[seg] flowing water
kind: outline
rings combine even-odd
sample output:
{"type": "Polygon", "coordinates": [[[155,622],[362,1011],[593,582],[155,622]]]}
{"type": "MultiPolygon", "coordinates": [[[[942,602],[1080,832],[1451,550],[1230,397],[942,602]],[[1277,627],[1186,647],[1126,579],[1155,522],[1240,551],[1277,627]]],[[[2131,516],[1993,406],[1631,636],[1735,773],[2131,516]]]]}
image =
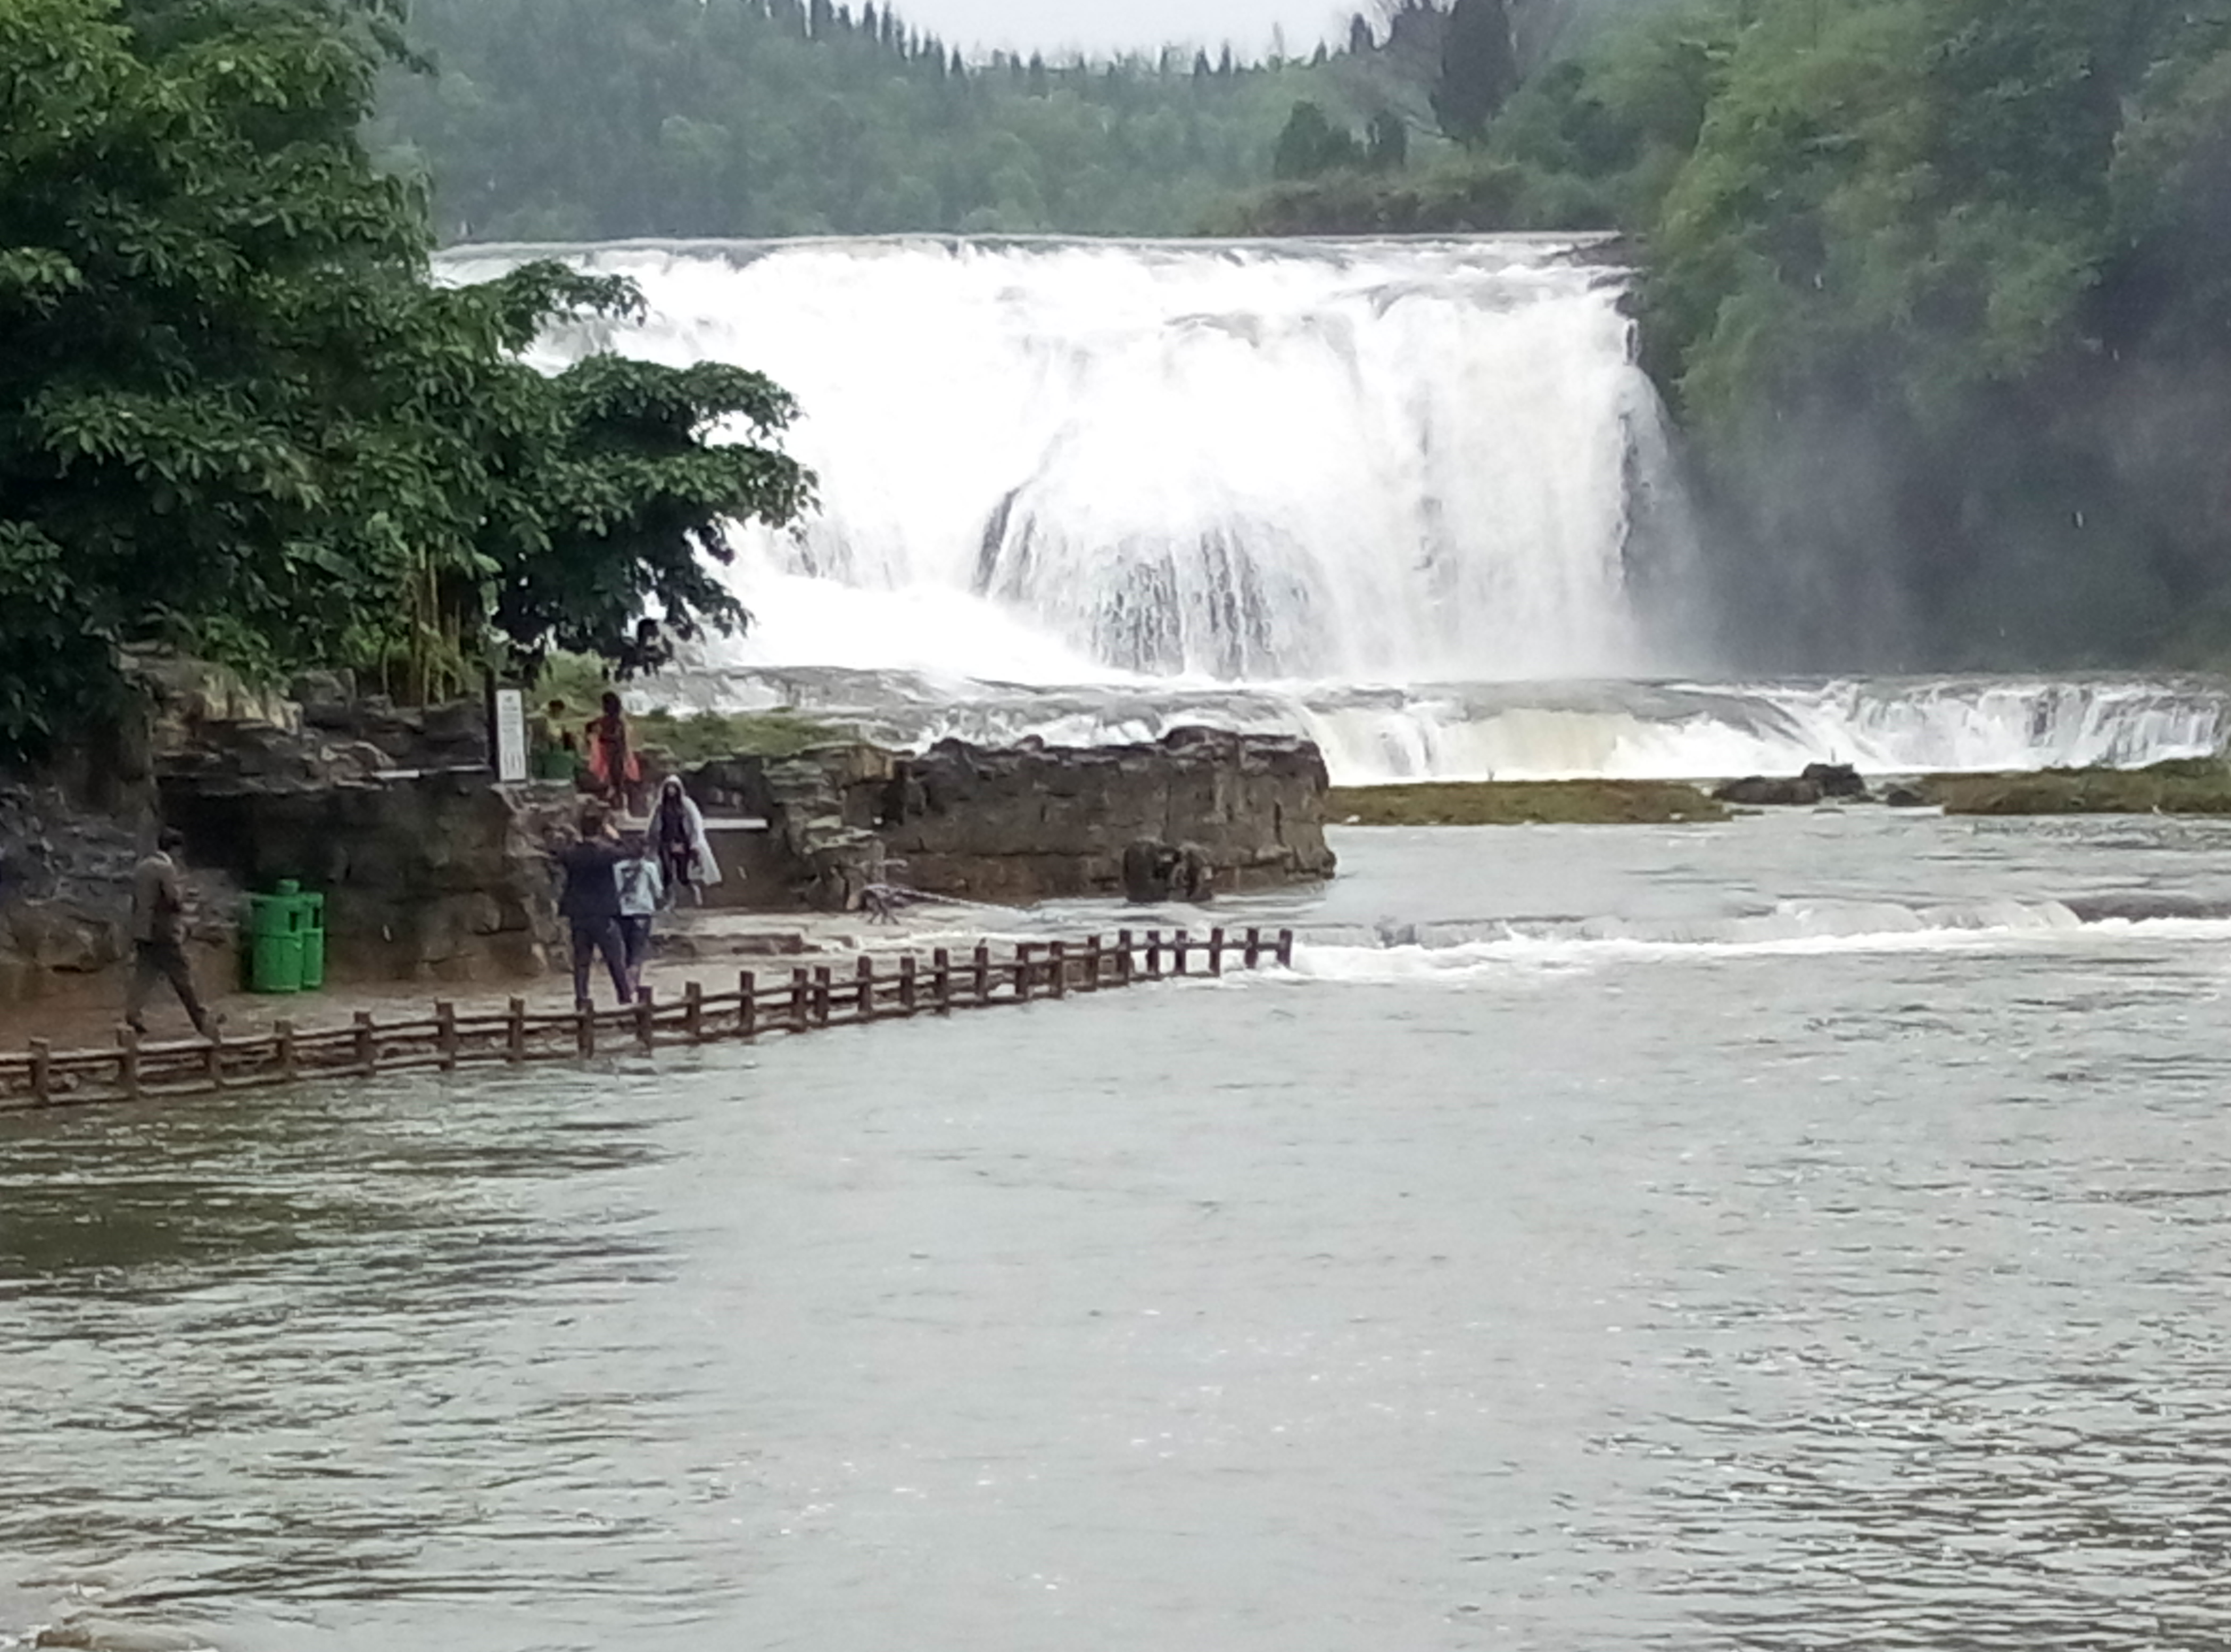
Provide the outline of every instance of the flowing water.
{"type": "MultiPolygon", "coordinates": [[[[2221,1111],[2231,1040],[2231,829],[2203,822],[1969,823],[1874,811],[1659,829],[1338,832],[1346,875],[1325,891],[1228,904],[1220,921],[1295,923],[1305,936],[1295,971],[572,1069],[392,1082],[0,1122],[0,1642],[77,1614],[234,1650],[834,1647],[1342,1649],[2217,1649],[2230,1640],[2231,1151],[2221,1111]]],[[[1070,906],[1031,921],[1112,927],[1116,910],[1070,906]]]]}
{"type": "Polygon", "coordinates": [[[1707,584],[1661,407],[1636,360],[1621,273],[1588,243],[1490,236],[1448,241],[1158,243],[903,239],[475,249],[444,259],[451,278],[483,278],[539,251],[637,282],[647,302],[640,319],[553,335],[539,355],[552,368],[605,346],[675,365],[708,358],[763,369],[797,395],[804,411],[787,444],[819,474],[821,507],[793,532],[742,531],[732,581],[757,622],[643,698],[721,710],[792,707],[857,724],[889,741],[1147,739],[1187,722],[1303,734],[1322,745],[1336,780],[1723,776],[1845,760],[1879,773],[2149,761],[2214,751],[2231,732],[2231,696],[2221,679],[1743,681],[1715,656],[1707,584]]]}

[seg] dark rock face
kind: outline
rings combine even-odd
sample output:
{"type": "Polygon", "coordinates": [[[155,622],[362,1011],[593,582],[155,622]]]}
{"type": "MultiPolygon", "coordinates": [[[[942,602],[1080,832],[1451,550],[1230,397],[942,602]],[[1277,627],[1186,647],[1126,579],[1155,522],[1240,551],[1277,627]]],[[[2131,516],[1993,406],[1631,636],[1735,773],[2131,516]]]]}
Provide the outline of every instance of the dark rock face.
{"type": "Polygon", "coordinates": [[[334,978],[467,981],[540,975],[555,955],[559,929],[546,839],[566,829],[574,801],[567,787],[496,787],[485,775],[450,773],[314,787],[215,782],[207,773],[164,776],[165,814],[187,834],[190,857],[198,864],[221,865],[245,887],[264,889],[289,878],[326,895],[328,968],[334,978]]]}
{"type": "Polygon", "coordinates": [[[745,889],[715,891],[727,904],[797,904],[850,910],[870,885],[889,881],[934,894],[1006,904],[1145,890],[1140,899],[1199,898],[1214,891],[1259,889],[1330,877],[1336,864],[1322,835],[1327,779],[1321,755],[1307,742],[1186,729],[1153,745],[1087,748],[1052,748],[1036,742],[1003,749],[947,742],[915,758],[864,747],[835,748],[777,762],[747,759],[706,765],[689,777],[692,792],[714,813],[746,813],[768,820],[761,864],[747,865],[745,889]]]}
{"type": "Polygon", "coordinates": [[[1813,763],[1802,772],[1802,780],[1817,786],[1823,798],[1854,801],[1868,801],[1871,794],[1867,784],[1853,767],[1843,764],[1813,763]]]}
{"type": "Polygon", "coordinates": [[[1805,779],[1782,779],[1753,776],[1726,783],[1711,793],[1714,799],[1722,802],[1749,807],[1800,807],[1818,804],[1824,796],[1817,781],[1805,779]]]}
{"type": "Polygon", "coordinates": [[[1865,779],[1850,765],[1813,763],[1794,779],[1752,776],[1728,782],[1711,793],[1716,800],[1747,807],[1807,807],[1827,800],[1869,801],[1872,795],[1865,779]]]}
{"type": "MultiPolygon", "coordinates": [[[[131,871],[143,851],[140,826],[76,807],[58,787],[0,784],[0,1006],[39,997],[56,978],[94,975],[131,956],[129,929],[131,871]]],[[[222,876],[189,865],[191,941],[202,949],[227,943],[237,891],[222,876]]]]}

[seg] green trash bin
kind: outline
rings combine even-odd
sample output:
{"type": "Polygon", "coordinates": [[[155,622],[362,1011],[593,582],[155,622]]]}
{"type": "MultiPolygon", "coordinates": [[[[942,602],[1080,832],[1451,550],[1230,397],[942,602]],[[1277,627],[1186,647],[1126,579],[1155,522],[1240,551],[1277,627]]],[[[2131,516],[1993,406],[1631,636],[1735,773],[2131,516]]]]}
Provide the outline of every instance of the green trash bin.
{"type": "Polygon", "coordinates": [[[300,933],[301,946],[301,987],[304,991],[320,991],[325,983],[326,954],[325,896],[320,892],[307,892],[298,897],[301,917],[300,933]]]}
{"type": "Polygon", "coordinates": [[[258,994],[288,994],[301,992],[303,984],[302,909],[296,885],[281,883],[279,893],[249,897],[249,990],[258,994]]]}

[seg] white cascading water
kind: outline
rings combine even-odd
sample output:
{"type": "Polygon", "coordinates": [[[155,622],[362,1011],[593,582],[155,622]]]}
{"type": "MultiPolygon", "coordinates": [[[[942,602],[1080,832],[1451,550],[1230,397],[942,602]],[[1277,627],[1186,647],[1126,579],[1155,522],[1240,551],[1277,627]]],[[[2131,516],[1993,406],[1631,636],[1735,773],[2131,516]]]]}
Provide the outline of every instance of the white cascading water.
{"type": "Polygon", "coordinates": [[[567,332],[542,346],[551,366],[603,346],[675,365],[709,358],[760,368],[796,395],[805,411],[787,444],[820,476],[821,510],[796,531],[745,534],[734,581],[757,620],[750,634],[656,687],[657,698],[726,709],[788,705],[855,720],[889,739],[1144,739],[1187,722],[1303,732],[1319,741],[1337,780],[1695,776],[1788,771],[1827,758],[1885,773],[2144,761],[2217,749],[2231,724],[2216,683],[1957,681],[1722,685],[1650,681],[1698,670],[1683,612],[1698,588],[1661,406],[1634,360],[1620,277],[1571,243],[1523,238],[1368,243],[1019,243],[915,239],[471,249],[442,261],[449,279],[476,280],[535,255],[634,279],[650,307],[640,324],[567,332]]]}
{"type": "MultiPolygon", "coordinates": [[[[1614,273],[1575,262],[1571,246],[1526,240],[1312,246],[901,241],[573,249],[585,267],[635,279],[651,306],[645,323],[596,339],[669,363],[711,358],[758,366],[793,392],[805,411],[788,445],[821,476],[823,510],[798,534],[753,535],[737,577],[760,622],[734,664],[895,665],[977,678],[1070,681],[1111,672],[1221,680],[1397,681],[1625,676],[1651,664],[1626,590],[1627,470],[1659,405],[1632,354],[1614,273]]],[[[447,265],[467,280],[519,256],[499,249],[447,265]]],[[[592,340],[553,340],[559,360],[592,340]]]]}

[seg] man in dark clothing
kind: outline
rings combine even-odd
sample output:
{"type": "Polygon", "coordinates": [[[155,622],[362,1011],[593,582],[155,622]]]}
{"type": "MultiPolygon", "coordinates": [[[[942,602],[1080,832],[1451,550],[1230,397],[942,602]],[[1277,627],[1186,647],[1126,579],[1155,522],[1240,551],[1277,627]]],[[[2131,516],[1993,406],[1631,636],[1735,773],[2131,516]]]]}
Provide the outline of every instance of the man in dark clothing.
{"type": "Polygon", "coordinates": [[[616,868],[623,854],[608,836],[603,814],[590,809],[580,817],[580,840],[559,852],[555,859],[565,878],[558,908],[569,923],[576,1004],[585,1007],[591,1003],[590,975],[596,955],[602,953],[620,1004],[631,1001],[624,944],[619,925],[620,899],[616,868]]]}
{"type": "Polygon", "coordinates": [[[147,999],[158,981],[171,983],[198,1033],[213,1039],[217,1022],[199,1001],[184,951],[184,898],[174,855],[184,847],[184,835],[174,828],[165,828],[158,835],[157,851],[137,864],[133,882],[132,934],[135,950],[135,968],[126,1001],[126,1021],[134,1031],[145,1033],[144,1014],[147,999]]]}

